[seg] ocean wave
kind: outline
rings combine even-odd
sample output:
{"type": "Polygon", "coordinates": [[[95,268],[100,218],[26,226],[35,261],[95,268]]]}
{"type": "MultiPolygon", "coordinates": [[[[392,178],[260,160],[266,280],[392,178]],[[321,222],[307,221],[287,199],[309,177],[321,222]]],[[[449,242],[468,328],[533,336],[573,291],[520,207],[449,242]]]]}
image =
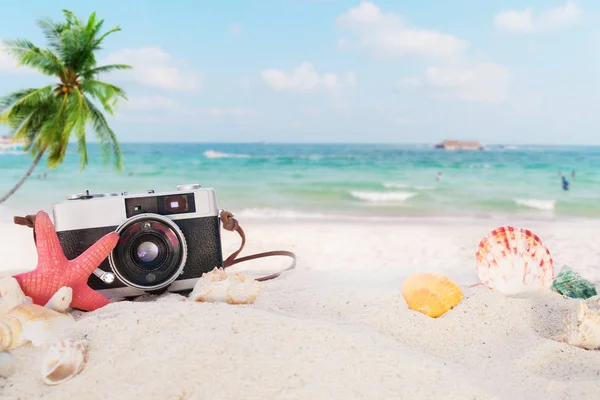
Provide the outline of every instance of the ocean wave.
{"type": "Polygon", "coordinates": [[[544,211],[553,211],[556,204],[556,200],[551,200],[529,199],[515,199],[515,203],[520,206],[531,208],[544,211]]]}
{"type": "Polygon", "coordinates": [[[412,185],[400,183],[383,183],[383,187],[390,189],[406,189],[411,188],[409,189],[424,190],[434,190],[436,186],[424,186],[412,185]]]}
{"type": "Polygon", "coordinates": [[[358,191],[352,191],[348,194],[356,199],[370,203],[394,203],[403,202],[415,196],[418,193],[410,192],[380,192],[358,191]]]}
{"type": "Polygon", "coordinates": [[[338,216],[319,213],[311,213],[285,209],[259,208],[247,208],[235,213],[236,217],[266,219],[335,219],[340,217],[338,216]]]}
{"type": "Polygon", "coordinates": [[[468,165],[469,170],[470,169],[488,169],[493,167],[490,164],[486,163],[472,163],[468,165]]]}
{"type": "Polygon", "coordinates": [[[244,154],[236,154],[219,152],[214,150],[208,150],[204,152],[203,153],[204,157],[211,159],[222,158],[246,158],[250,157],[250,155],[244,154]]]}

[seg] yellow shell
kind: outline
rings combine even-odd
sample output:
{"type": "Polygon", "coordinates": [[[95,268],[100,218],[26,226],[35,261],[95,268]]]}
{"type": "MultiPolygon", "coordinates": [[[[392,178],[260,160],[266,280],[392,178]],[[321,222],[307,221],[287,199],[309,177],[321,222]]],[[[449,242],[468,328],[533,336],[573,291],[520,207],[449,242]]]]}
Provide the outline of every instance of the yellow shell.
{"type": "Polygon", "coordinates": [[[416,273],[406,278],[402,284],[402,295],[408,305],[409,309],[415,310],[433,318],[437,318],[460,303],[464,296],[462,291],[458,285],[448,278],[444,276],[432,273],[416,273]]]}

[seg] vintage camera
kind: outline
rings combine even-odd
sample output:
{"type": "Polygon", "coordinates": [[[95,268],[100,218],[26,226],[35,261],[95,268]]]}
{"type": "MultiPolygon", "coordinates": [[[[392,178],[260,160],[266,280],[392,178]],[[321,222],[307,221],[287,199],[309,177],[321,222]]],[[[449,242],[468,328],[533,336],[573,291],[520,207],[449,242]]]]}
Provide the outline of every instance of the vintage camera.
{"type": "Polygon", "coordinates": [[[85,193],[69,196],[67,200],[53,204],[54,222],[58,237],[67,259],[76,258],[105,234],[116,231],[120,234],[119,241],[109,256],[90,277],[88,281],[89,286],[109,298],[124,298],[148,293],[177,292],[191,290],[201,274],[223,265],[219,215],[214,188],[202,188],[199,184],[177,185],[176,191],[157,193],[152,190],[138,194],[119,193],[96,194],[85,193]]]}

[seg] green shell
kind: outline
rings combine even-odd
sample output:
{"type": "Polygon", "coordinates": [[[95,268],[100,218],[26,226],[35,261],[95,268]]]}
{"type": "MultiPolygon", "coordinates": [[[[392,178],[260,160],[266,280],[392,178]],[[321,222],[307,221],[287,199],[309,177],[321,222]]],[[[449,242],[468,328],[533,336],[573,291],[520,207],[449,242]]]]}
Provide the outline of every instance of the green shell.
{"type": "Polygon", "coordinates": [[[573,298],[587,299],[598,294],[594,285],[584,279],[570,268],[568,266],[564,266],[551,285],[551,290],[560,294],[573,298]]]}

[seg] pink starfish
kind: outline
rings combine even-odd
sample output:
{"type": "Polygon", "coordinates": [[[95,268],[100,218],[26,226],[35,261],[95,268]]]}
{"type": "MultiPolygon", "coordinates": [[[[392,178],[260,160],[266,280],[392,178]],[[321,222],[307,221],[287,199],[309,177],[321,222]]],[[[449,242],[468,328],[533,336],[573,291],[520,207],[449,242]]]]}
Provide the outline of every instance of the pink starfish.
{"type": "Polygon", "coordinates": [[[46,212],[41,211],[36,214],[35,223],[36,245],[38,256],[38,263],[35,270],[13,276],[19,283],[25,295],[31,297],[34,303],[42,306],[63,286],[72,287],[72,300],[70,307],[88,311],[92,311],[109,303],[108,299],[88,286],[87,281],[93,270],[99,266],[115,247],[119,238],[117,233],[113,232],[106,235],[75,259],[69,260],[65,257],[53,224],[46,212]]]}

